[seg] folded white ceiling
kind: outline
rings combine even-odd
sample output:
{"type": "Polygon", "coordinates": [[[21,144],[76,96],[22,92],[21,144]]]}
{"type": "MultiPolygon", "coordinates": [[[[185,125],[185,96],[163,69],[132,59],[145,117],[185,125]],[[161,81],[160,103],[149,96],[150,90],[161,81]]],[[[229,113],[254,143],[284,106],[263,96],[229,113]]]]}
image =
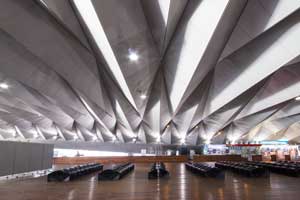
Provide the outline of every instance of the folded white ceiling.
{"type": "Polygon", "coordinates": [[[19,140],[35,140],[55,142],[68,141],[110,143],[151,143],[199,145],[205,143],[225,143],[226,141],[280,139],[286,139],[292,142],[300,142],[300,114],[299,103],[296,99],[300,94],[300,47],[299,43],[300,27],[300,1],[272,0],[133,0],[129,1],[111,0],[2,0],[0,10],[0,139],[19,140]]]}

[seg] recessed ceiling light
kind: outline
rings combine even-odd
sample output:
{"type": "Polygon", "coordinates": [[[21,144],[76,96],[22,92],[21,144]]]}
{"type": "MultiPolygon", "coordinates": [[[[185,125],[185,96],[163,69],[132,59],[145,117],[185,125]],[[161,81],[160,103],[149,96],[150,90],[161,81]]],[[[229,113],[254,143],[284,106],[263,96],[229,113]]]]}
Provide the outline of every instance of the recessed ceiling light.
{"type": "Polygon", "coordinates": [[[205,143],[206,144],[210,144],[212,142],[210,140],[206,140],[205,143]]]}
{"type": "Polygon", "coordinates": [[[184,137],[180,139],[182,145],[183,144],[184,144],[186,139],[184,137]]]}
{"type": "Polygon", "coordinates": [[[132,51],[134,50],[129,49],[129,53],[128,58],[132,61],[138,61],[139,57],[140,56],[136,53],[138,52],[132,51]]]}
{"type": "Polygon", "coordinates": [[[8,89],[9,87],[9,85],[5,83],[0,83],[0,88],[4,89],[8,89]]]}
{"type": "Polygon", "coordinates": [[[300,96],[299,96],[295,98],[296,101],[300,101],[300,96]]]}
{"type": "Polygon", "coordinates": [[[14,139],[16,136],[17,138],[17,134],[16,130],[13,134],[14,139]]]}
{"type": "Polygon", "coordinates": [[[221,130],[220,132],[219,132],[215,135],[218,136],[222,134],[221,130]]]}
{"type": "Polygon", "coordinates": [[[37,137],[39,136],[37,132],[33,134],[34,139],[35,138],[39,138],[37,137]]]}
{"type": "Polygon", "coordinates": [[[159,142],[157,143],[161,142],[161,137],[159,135],[156,139],[156,142],[159,142]]]}
{"type": "Polygon", "coordinates": [[[46,3],[45,4],[44,0],[40,0],[41,3],[46,7],[48,7],[46,3]]]}
{"type": "Polygon", "coordinates": [[[148,97],[144,94],[143,94],[141,95],[140,96],[141,99],[146,99],[148,97]]]}

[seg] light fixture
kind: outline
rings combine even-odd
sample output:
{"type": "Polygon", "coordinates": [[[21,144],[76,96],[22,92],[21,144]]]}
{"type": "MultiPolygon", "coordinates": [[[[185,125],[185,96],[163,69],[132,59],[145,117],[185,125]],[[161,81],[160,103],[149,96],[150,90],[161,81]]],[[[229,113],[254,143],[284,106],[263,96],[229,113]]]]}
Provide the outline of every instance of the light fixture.
{"type": "Polygon", "coordinates": [[[131,49],[128,50],[129,52],[128,58],[132,61],[138,61],[139,57],[139,56],[136,51],[135,51],[131,49]]]}
{"type": "Polygon", "coordinates": [[[113,142],[117,141],[116,140],[116,136],[113,136],[112,139],[113,142]]]}
{"type": "Polygon", "coordinates": [[[132,141],[134,144],[137,140],[137,138],[133,138],[132,141]]]}
{"type": "Polygon", "coordinates": [[[34,138],[38,138],[38,136],[39,136],[37,132],[36,131],[33,135],[34,138]]]}
{"type": "Polygon", "coordinates": [[[161,137],[159,135],[156,139],[156,142],[159,143],[161,142],[161,137]]]}
{"type": "Polygon", "coordinates": [[[186,140],[184,137],[180,139],[181,144],[185,144],[185,140],[186,140]]]}
{"type": "Polygon", "coordinates": [[[74,140],[77,140],[78,138],[77,134],[76,136],[75,134],[73,137],[74,140]]]}
{"type": "Polygon", "coordinates": [[[296,101],[300,101],[300,96],[299,96],[295,98],[296,101]]]}
{"type": "Polygon", "coordinates": [[[140,97],[142,99],[146,99],[148,97],[144,94],[141,94],[140,97]]]}
{"type": "Polygon", "coordinates": [[[228,135],[227,138],[230,142],[230,144],[237,144],[239,137],[236,135],[228,135]]]}
{"type": "Polygon", "coordinates": [[[0,83],[0,88],[4,89],[8,89],[9,87],[9,85],[5,83],[0,83]]]}
{"type": "Polygon", "coordinates": [[[16,136],[17,138],[17,133],[18,132],[14,131],[12,136],[15,138],[16,136]]]}
{"type": "Polygon", "coordinates": [[[205,143],[206,145],[207,143],[207,145],[211,143],[211,141],[210,140],[206,140],[205,143]]]}
{"type": "Polygon", "coordinates": [[[96,141],[97,139],[97,137],[95,135],[92,137],[93,141],[96,141]]]}
{"type": "Polygon", "coordinates": [[[45,0],[40,0],[40,1],[44,6],[48,8],[47,4],[43,1],[45,0]]]}

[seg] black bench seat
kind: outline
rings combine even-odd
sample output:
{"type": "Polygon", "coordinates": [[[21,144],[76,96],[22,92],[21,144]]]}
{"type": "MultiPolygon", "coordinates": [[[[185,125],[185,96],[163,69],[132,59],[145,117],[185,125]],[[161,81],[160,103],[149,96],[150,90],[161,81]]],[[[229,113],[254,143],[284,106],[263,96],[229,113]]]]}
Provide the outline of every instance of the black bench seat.
{"type": "Polygon", "coordinates": [[[202,163],[198,163],[188,162],[189,163],[185,163],[186,169],[196,174],[206,177],[224,177],[224,174],[220,168],[212,166],[207,165],[202,163]]]}
{"type": "Polygon", "coordinates": [[[48,174],[47,178],[48,182],[57,181],[61,182],[62,181],[66,181],[73,180],[80,177],[94,172],[99,171],[103,169],[103,165],[98,163],[90,163],[88,164],[80,165],[55,171],[48,174]]]}
{"type": "Polygon", "coordinates": [[[134,165],[131,163],[124,163],[126,164],[121,164],[116,166],[111,169],[107,169],[98,174],[98,179],[99,181],[110,180],[119,180],[129,173],[133,171],[134,169],[134,165]]]}
{"type": "Polygon", "coordinates": [[[280,161],[278,162],[246,162],[250,165],[261,167],[262,167],[268,170],[273,173],[276,173],[288,176],[297,177],[299,177],[300,175],[300,164],[299,162],[287,161],[280,161]]]}
{"type": "Polygon", "coordinates": [[[269,174],[267,170],[264,167],[252,165],[246,162],[236,162],[224,161],[220,161],[222,162],[217,162],[216,161],[215,166],[226,170],[230,170],[238,174],[249,177],[255,177],[268,176],[269,174]]]}
{"type": "Polygon", "coordinates": [[[160,162],[154,162],[156,163],[152,164],[150,171],[148,173],[148,179],[155,179],[164,177],[168,177],[169,176],[169,172],[167,171],[164,163],[160,162]]]}

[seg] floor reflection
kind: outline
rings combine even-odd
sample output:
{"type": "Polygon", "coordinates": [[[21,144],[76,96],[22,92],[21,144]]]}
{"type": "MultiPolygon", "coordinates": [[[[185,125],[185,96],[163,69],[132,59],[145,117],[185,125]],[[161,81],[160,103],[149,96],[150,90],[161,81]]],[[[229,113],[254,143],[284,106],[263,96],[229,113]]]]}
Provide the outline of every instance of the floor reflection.
{"type": "Polygon", "coordinates": [[[186,175],[185,166],[184,164],[180,164],[180,170],[179,174],[180,173],[179,177],[180,181],[179,179],[180,186],[179,190],[180,194],[180,198],[181,200],[185,200],[187,196],[186,193],[187,188],[186,187],[186,175]]]}
{"type": "Polygon", "coordinates": [[[270,178],[247,178],[228,172],[224,179],[204,178],[206,177],[197,176],[186,170],[184,164],[172,164],[165,165],[170,173],[170,177],[165,179],[152,180],[148,180],[147,175],[150,168],[150,164],[137,164],[135,171],[119,181],[98,182],[96,174],[79,179],[75,181],[63,183],[47,183],[46,178],[41,178],[19,181],[9,181],[5,183],[0,182],[0,199],[3,200],[38,200],[42,199],[55,200],[81,200],[86,199],[90,200],[133,199],[175,199],[180,199],[184,200],[188,199],[221,200],[230,199],[228,200],[243,199],[255,200],[266,199],[296,199],[300,196],[299,183],[300,178],[293,178],[280,175],[272,174],[270,178]]]}
{"type": "Polygon", "coordinates": [[[97,181],[96,177],[92,177],[89,182],[89,193],[88,198],[89,200],[93,200],[94,198],[95,184],[96,180],[97,181]]]}
{"type": "Polygon", "coordinates": [[[75,190],[72,190],[68,192],[68,200],[73,200],[74,198],[74,196],[75,190]]]}

